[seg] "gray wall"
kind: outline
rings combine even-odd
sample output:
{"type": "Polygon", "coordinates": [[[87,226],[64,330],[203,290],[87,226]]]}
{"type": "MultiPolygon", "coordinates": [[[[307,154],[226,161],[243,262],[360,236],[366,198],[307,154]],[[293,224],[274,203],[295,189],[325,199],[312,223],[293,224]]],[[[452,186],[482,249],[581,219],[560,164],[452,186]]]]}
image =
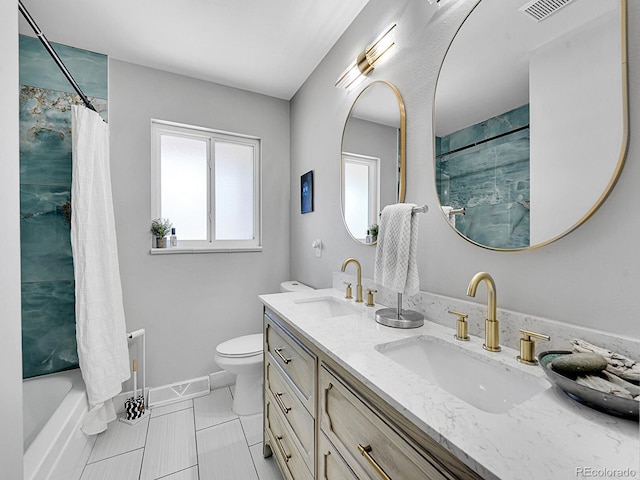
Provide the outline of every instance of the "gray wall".
{"type": "MultiPolygon", "coordinates": [[[[497,285],[498,306],[623,335],[639,337],[634,296],[640,285],[640,256],[637,251],[640,220],[634,209],[640,202],[637,180],[640,176],[640,137],[632,135],[625,170],[612,194],[591,220],[570,235],[545,247],[532,251],[505,253],[485,250],[466,242],[451,229],[440,212],[434,182],[432,123],[432,106],[439,65],[454,34],[477,0],[444,1],[438,8],[423,1],[372,0],[291,101],[291,178],[311,169],[315,170],[316,209],[313,214],[300,216],[295,201],[291,208],[291,276],[315,287],[331,286],[331,272],[337,271],[345,257],[354,256],[363,263],[363,275],[373,278],[374,248],[356,245],[344,230],[339,210],[339,176],[340,140],[345,117],[357,92],[346,92],[333,86],[336,79],[350,61],[390,21],[398,21],[398,54],[371,74],[371,80],[387,80],[395,84],[403,96],[407,112],[407,201],[430,206],[430,212],[420,216],[419,250],[418,257],[421,289],[463,299],[473,273],[486,270],[494,276],[497,285]],[[322,258],[313,258],[309,246],[313,238],[322,238],[324,249],[322,258]]],[[[640,2],[629,1],[629,80],[630,132],[640,123],[640,2]]],[[[292,182],[292,196],[298,186],[292,182]]]]}
{"type": "Polygon", "coordinates": [[[147,385],[157,386],[205,375],[220,370],[213,361],[216,344],[235,336],[259,332],[262,326],[261,307],[256,295],[278,291],[279,283],[289,277],[289,190],[282,187],[289,184],[289,102],[118,61],[112,59],[110,63],[109,94],[110,109],[112,180],[121,274],[128,330],[145,328],[147,333],[147,385]],[[152,118],[178,122],[257,136],[262,139],[262,166],[263,252],[150,255],[150,122],[152,118]]]}
{"type": "Polygon", "coordinates": [[[619,157],[622,129],[615,126],[622,113],[620,98],[620,63],[620,21],[618,13],[612,10],[605,16],[551,41],[540,47],[531,55],[529,77],[530,92],[531,156],[531,244],[544,242],[570,227],[587,212],[599,197],[611,177],[619,157]],[[599,101],[585,102],[584,98],[592,98],[595,91],[599,101]],[[598,122],[593,122],[593,112],[598,112],[598,122]],[[598,129],[603,125],[612,125],[605,129],[598,129]],[[586,76],[575,72],[590,72],[586,76]],[[590,68],[595,63],[599,68],[590,68]]]}
{"type": "Polygon", "coordinates": [[[23,456],[22,397],[20,267],[19,183],[18,108],[18,12],[15,2],[0,2],[0,45],[2,45],[3,59],[0,63],[0,150],[0,224],[4,228],[0,244],[0,262],[2,269],[0,276],[0,314],[3,326],[0,338],[0,375],[3,385],[3,392],[0,396],[0,423],[3,433],[0,437],[0,462],[3,478],[19,479],[23,477],[23,456]]]}
{"type": "Polygon", "coordinates": [[[344,152],[380,158],[379,186],[380,196],[380,210],[390,204],[397,203],[398,191],[397,173],[398,169],[398,140],[399,130],[389,126],[352,117],[349,121],[349,128],[345,131],[343,147],[344,152]]]}

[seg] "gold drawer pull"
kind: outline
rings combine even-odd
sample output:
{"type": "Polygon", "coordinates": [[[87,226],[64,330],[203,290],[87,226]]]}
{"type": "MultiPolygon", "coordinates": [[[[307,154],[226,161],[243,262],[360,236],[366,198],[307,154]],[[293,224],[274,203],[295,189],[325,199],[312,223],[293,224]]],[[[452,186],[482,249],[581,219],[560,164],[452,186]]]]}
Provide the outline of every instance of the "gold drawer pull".
{"type": "Polygon", "coordinates": [[[292,359],[288,359],[282,355],[281,351],[283,350],[282,348],[279,348],[275,349],[275,352],[282,360],[286,364],[290,363],[292,359]]]}
{"type": "Polygon", "coordinates": [[[385,480],[391,480],[384,471],[377,463],[368,453],[372,451],[372,447],[369,445],[363,447],[361,444],[358,444],[358,449],[360,452],[374,468],[381,477],[385,480]]]}
{"type": "Polygon", "coordinates": [[[281,442],[280,441],[284,438],[281,436],[276,436],[276,442],[281,454],[286,462],[288,462],[291,457],[291,455],[287,453],[283,446],[281,442]]]}
{"type": "Polygon", "coordinates": [[[275,398],[278,404],[285,415],[291,410],[291,407],[287,407],[281,397],[281,396],[285,393],[281,392],[275,394],[275,398]]]}

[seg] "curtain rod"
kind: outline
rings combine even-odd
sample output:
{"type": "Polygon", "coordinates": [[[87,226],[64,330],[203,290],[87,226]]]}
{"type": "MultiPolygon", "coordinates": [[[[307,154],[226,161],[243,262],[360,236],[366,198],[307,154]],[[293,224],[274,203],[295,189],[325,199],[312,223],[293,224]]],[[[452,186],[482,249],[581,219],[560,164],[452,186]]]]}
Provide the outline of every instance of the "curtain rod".
{"type": "Polygon", "coordinates": [[[20,12],[45,48],[71,85],[80,97],[86,106],[88,108],[97,113],[97,111],[85,94],[83,92],[75,80],[49,42],[43,33],[39,28],[20,0],[18,0],[18,7],[20,12]]]}

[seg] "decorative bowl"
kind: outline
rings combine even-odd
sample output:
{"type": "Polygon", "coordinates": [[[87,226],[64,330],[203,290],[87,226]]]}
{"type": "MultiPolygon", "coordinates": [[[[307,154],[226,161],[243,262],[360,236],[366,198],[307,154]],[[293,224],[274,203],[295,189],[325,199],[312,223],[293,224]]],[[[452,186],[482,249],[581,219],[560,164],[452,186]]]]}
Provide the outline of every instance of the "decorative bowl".
{"type": "Polygon", "coordinates": [[[571,354],[571,351],[546,351],[540,353],[538,356],[539,363],[543,370],[552,382],[559,386],[569,397],[585,405],[605,413],[632,420],[638,421],[640,402],[636,400],[623,398],[608,393],[602,392],[580,384],[571,378],[560,374],[554,371],[549,364],[553,359],[563,355],[571,354]]]}

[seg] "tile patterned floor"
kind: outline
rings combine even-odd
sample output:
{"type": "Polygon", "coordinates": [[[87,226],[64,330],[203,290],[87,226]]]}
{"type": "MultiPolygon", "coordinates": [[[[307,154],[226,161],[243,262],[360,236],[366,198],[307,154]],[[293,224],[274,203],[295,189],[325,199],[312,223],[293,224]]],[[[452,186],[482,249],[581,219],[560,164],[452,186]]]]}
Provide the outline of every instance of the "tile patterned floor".
{"type": "Polygon", "coordinates": [[[110,423],[107,431],[99,435],[82,473],[81,480],[283,480],[273,458],[262,458],[262,414],[238,417],[231,410],[233,387],[214,390],[209,395],[152,409],[151,416],[133,426],[117,421],[110,423]]]}

